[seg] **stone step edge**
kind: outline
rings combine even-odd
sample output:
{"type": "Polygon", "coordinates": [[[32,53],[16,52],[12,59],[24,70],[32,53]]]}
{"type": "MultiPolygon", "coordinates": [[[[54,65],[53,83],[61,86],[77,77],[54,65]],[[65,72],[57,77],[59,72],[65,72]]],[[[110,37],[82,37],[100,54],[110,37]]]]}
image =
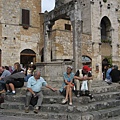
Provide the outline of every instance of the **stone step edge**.
{"type": "Polygon", "coordinates": [[[120,115],[117,116],[111,117],[110,117],[106,119],[106,118],[102,120],[120,120],[120,115]]]}
{"type": "MultiPolygon", "coordinates": [[[[101,120],[105,119],[105,120],[111,117],[112,118],[116,116],[120,115],[120,106],[116,106],[118,107],[114,107],[106,109],[95,111],[90,112],[92,113],[88,112],[86,112],[86,113],[82,115],[84,116],[92,116],[92,118],[94,117],[94,119],[89,119],[88,120],[101,120]]],[[[88,119],[84,119],[86,120],[88,119]]],[[[113,118],[112,120],[114,120],[113,118]]]]}
{"type": "MultiPolygon", "coordinates": [[[[93,99],[91,101],[90,98],[87,96],[82,96],[78,98],[75,96],[73,96],[73,102],[76,102],[80,104],[84,104],[84,105],[89,103],[98,102],[102,100],[104,101],[108,99],[108,98],[111,99],[112,98],[113,99],[114,98],[115,99],[119,97],[120,97],[120,92],[107,92],[109,93],[95,94],[93,99]]],[[[61,103],[64,98],[64,96],[60,95],[62,96],[44,96],[43,103],[44,104],[50,103],[51,104],[61,103]],[[47,99],[47,103],[46,101],[47,99]]],[[[6,101],[10,102],[13,102],[24,103],[25,97],[25,95],[23,95],[22,94],[22,99],[20,99],[21,96],[9,96],[11,97],[7,96],[6,95],[5,101],[8,102],[6,101]],[[22,101],[19,101],[20,100],[22,101]]]]}
{"type": "MultiPolygon", "coordinates": [[[[97,93],[93,94],[95,97],[105,95],[112,95],[116,94],[120,95],[120,91],[115,91],[111,92],[97,93]]],[[[60,98],[58,97],[63,98],[65,97],[61,94],[62,95],[53,95],[55,96],[49,95],[44,95],[43,93],[44,98],[51,98],[49,99],[54,98],[60,98]]],[[[10,95],[5,95],[5,94],[3,95],[8,97],[9,96],[13,98],[25,97],[27,96],[22,94],[10,95]]],[[[73,95],[73,98],[77,98],[77,99],[81,98],[82,97],[87,97],[85,96],[81,96],[78,98],[77,97],[73,95]]],[[[74,94],[74,93],[73,92],[73,94],[74,94]]]]}
{"type": "MultiPolygon", "coordinates": [[[[100,93],[101,90],[101,93],[109,92],[110,90],[111,89],[112,89],[111,93],[113,90],[117,90],[116,91],[120,89],[120,85],[118,86],[109,86],[111,85],[107,86],[97,87],[97,90],[96,88],[92,88],[91,92],[95,94],[100,93]]],[[[26,88],[19,88],[21,89],[17,89],[16,92],[16,93],[20,94],[18,93],[24,92],[22,91],[26,92],[26,88]],[[20,91],[21,91],[21,92],[20,92],[20,91]]],[[[42,88],[43,93],[49,91],[49,92],[53,92],[54,94],[54,92],[46,88],[44,88],[43,90],[42,88]]],[[[59,89],[56,91],[55,90],[56,94],[60,94],[59,89]]]]}
{"type": "MultiPolygon", "coordinates": [[[[106,120],[110,117],[112,118],[116,116],[120,115],[120,106],[116,107],[107,109],[107,111],[105,110],[101,110],[94,112],[96,111],[90,112],[92,113],[88,112],[83,114],[78,113],[78,114],[73,113],[75,114],[73,116],[80,116],[80,118],[83,118],[79,120],[106,120]],[[118,113],[114,114],[113,113],[117,112],[115,111],[118,111],[118,113]],[[110,115],[111,113],[113,114],[111,115],[110,115]],[[102,115],[102,117],[99,116],[102,115]]],[[[39,120],[41,116],[39,115],[42,115],[42,118],[47,120],[51,120],[53,119],[54,120],[52,117],[52,119],[48,119],[46,117],[46,113],[48,117],[48,113],[50,116],[50,114],[56,116],[57,118],[60,114],[60,116],[64,116],[64,119],[66,116],[66,119],[64,120],[69,120],[68,117],[69,116],[71,116],[73,115],[66,112],[67,113],[54,113],[50,112],[52,113],[48,112],[50,113],[46,112],[39,112],[37,115],[32,112],[34,111],[30,111],[30,113],[24,113],[23,111],[19,112],[21,111],[14,109],[16,110],[8,110],[0,109],[0,115],[4,115],[17,116],[26,116],[35,118],[39,118],[39,120]]],[[[62,118],[58,119],[56,120],[62,120],[60,119],[62,118]]],[[[75,119],[78,120],[80,119],[75,119]]],[[[115,119],[110,119],[113,120],[115,119]]]]}
{"type": "MultiPolygon", "coordinates": [[[[105,108],[104,109],[115,107],[117,104],[115,104],[113,107],[111,103],[118,103],[120,102],[120,100],[110,99],[111,100],[102,101],[98,102],[90,103],[87,105],[82,105],[78,106],[78,104],[74,104],[73,102],[73,106],[70,106],[66,104],[67,105],[63,105],[59,103],[60,104],[42,104],[42,106],[43,108],[41,109],[45,110],[45,107],[49,107],[50,108],[55,107],[53,108],[58,108],[58,105],[60,107],[64,106],[62,107],[69,109],[71,113],[71,107],[73,110],[73,108],[77,110],[77,109],[80,111],[77,111],[82,113],[85,112],[89,112],[89,107],[90,109],[91,107],[94,108],[95,106],[102,105],[100,106],[104,107],[99,109],[97,107],[97,111],[98,110],[105,108]],[[110,104],[110,105],[108,108],[107,105],[108,105],[110,104]],[[88,109],[86,109],[87,107],[88,109]]],[[[24,104],[22,102],[21,104],[17,102],[18,103],[14,102],[9,102],[1,104],[1,107],[5,109],[7,109],[6,107],[3,106],[9,105],[10,106],[8,107],[12,106],[17,106],[15,105],[19,106],[23,106],[21,108],[23,109],[24,104]]],[[[92,109],[90,110],[95,111],[96,109],[92,109]]],[[[9,110],[10,108],[8,108],[9,110]]],[[[17,111],[17,108],[16,109],[17,111]]],[[[56,112],[57,114],[57,111],[56,112]]]]}
{"type": "MultiPolygon", "coordinates": [[[[83,105],[82,103],[82,107],[83,106],[94,104],[98,103],[109,102],[116,101],[120,101],[120,99],[108,99],[110,100],[97,101],[83,105]]],[[[1,104],[5,104],[5,103],[10,105],[10,104],[14,105],[14,104],[18,105],[16,104],[21,105],[25,104],[20,102],[16,102],[12,101],[14,102],[8,101],[5,100],[5,102],[1,104]]],[[[53,105],[55,104],[53,103],[54,104],[50,103],[50,104],[45,103],[42,105],[53,105]]],[[[57,104],[54,105],[61,105],[63,105],[59,103],[57,104]]],[[[74,106],[74,102],[73,100],[73,104],[74,106]]],[[[80,103],[80,105],[81,105],[81,104],[80,103]]]]}

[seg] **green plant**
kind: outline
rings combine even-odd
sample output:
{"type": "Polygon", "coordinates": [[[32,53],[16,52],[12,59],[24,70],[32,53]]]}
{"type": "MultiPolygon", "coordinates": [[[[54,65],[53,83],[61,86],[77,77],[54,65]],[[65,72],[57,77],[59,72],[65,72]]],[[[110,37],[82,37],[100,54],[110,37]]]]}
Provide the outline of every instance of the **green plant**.
{"type": "Polygon", "coordinates": [[[103,39],[100,41],[103,43],[110,43],[111,45],[111,40],[107,40],[103,39]]]}
{"type": "Polygon", "coordinates": [[[108,0],[104,0],[102,1],[106,3],[107,1],[108,0]]]}
{"type": "Polygon", "coordinates": [[[112,55],[108,56],[105,56],[105,60],[106,58],[111,66],[112,64],[112,55]]]}

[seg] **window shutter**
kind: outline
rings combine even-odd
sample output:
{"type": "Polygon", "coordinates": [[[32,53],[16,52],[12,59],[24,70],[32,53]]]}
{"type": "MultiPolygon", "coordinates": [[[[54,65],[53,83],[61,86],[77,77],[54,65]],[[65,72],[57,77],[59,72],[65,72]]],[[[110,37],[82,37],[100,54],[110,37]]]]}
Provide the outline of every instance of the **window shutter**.
{"type": "Polygon", "coordinates": [[[25,9],[22,9],[22,24],[25,25],[30,25],[30,11],[25,9]]]}

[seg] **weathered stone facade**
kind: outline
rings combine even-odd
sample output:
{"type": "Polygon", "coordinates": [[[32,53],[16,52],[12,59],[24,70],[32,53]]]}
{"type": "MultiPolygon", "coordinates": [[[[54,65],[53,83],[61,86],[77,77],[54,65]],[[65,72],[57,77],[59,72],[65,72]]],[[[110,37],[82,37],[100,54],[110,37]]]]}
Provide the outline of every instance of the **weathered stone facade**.
{"type": "Polygon", "coordinates": [[[2,53],[1,57],[1,61],[2,65],[11,65],[16,61],[20,62],[21,52],[26,49],[32,49],[36,54],[36,60],[33,62],[40,63],[37,67],[41,66],[40,69],[42,69],[43,75],[49,77],[50,75],[54,76],[55,75],[62,74],[65,70],[66,65],[70,64],[74,66],[74,73],[78,69],[82,67],[82,56],[88,56],[91,60],[91,65],[93,73],[95,78],[102,78],[102,61],[107,57],[111,57],[113,64],[117,64],[120,68],[120,43],[119,45],[120,39],[120,11],[119,9],[120,1],[118,0],[115,1],[111,0],[105,2],[104,0],[60,0],[56,0],[56,4],[54,10],[49,12],[41,13],[41,0],[25,0],[27,1],[19,0],[1,0],[0,3],[0,48],[2,53]],[[21,13],[22,9],[26,9],[30,11],[30,25],[28,29],[24,29],[21,23],[22,19],[21,18],[21,13]],[[51,74],[50,68],[55,69],[53,68],[57,66],[63,66],[56,70],[54,74],[51,74]],[[71,25],[71,29],[66,31],[65,27],[65,23],[71,25]],[[96,67],[99,68],[99,71],[96,71],[96,67]]]}
{"type": "Polygon", "coordinates": [[[40,18],[39,14],[41,11],[41,0],[4,0],[0,0],[0,48],[2,52],[1,59],[1,64],[4,65],[13,65],[13,63],[17,61],[20,62],[20,55],[21,51],[26,50],[24,49],[29,49],[33,50],[36,54],[36,62],[38,62],[40,61],[40,57],[39,53],[41,45],[40,47],[40,18]],[[30,25],[28,29],[24,29],[22,23],[22,9],[26,9],[30,11],[30,25]]]}
{"type": "Polygon", "coordinates": [[[102,79],[102,62],[105,58],[110,57],[112,58],[112,63],[117,64],[120,68],[120,48],[119,41],[120,43],[119,23],[119,19],[120,15],[119,6],[120,1],[107,0],[107,1],[102,0],[94,1],[96,0],[89,1],[91,0],[76,0],[78,1],[72,0],[66,1],[56,0],[56,5],[54,10],[48,13],[45,13],[45,26],[47,25],[51,32],[49,34],[48,32],[48,36],[45,37],[45,47],[44,45],[45,51],[45,62],[49,63],[53,61],[51,60],[57,61],[61,60],[61,63],[65,59],[69,59],[71,60],[75,70],[81,67],[82,67],[81,62],[81,58],[83,55],[87,56],[92,59],[92,69],[94,76],[94,78],[102,79]],[[69,24],[71,24],[73,29],[70,31],[66,31],[63,26],[69,19],[69,24]],[[55,24],[53,27],[53,23],[55,24]]]}

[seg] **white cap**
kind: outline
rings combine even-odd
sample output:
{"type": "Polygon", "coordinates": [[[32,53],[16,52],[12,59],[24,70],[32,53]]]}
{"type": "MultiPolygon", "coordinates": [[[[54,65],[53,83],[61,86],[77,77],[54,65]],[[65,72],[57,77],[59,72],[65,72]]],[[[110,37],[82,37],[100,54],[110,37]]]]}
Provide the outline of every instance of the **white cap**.
{"type": "Polygon", "coordinates": [[[72,71],[73,67],[69,65],[68,67],[67,65],[67,68],[71,68],[72,71]]]}

